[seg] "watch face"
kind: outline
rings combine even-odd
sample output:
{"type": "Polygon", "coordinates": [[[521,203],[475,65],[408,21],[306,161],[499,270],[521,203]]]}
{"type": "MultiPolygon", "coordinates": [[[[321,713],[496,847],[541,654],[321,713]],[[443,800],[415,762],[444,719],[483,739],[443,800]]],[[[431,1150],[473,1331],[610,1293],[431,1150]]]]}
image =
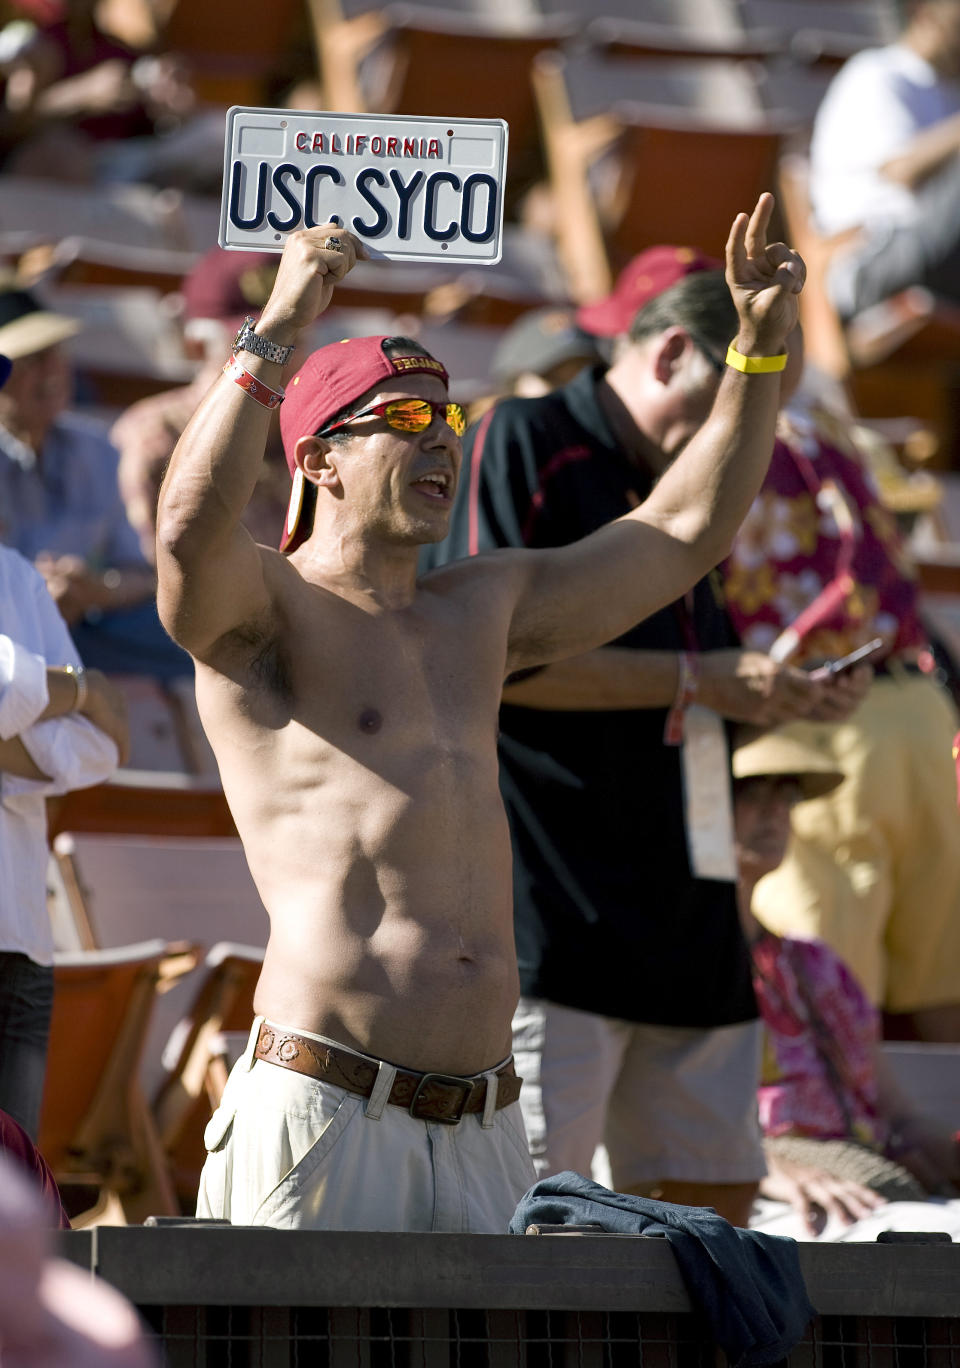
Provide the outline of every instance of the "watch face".
{"type": "Polygon", "coordinates": [[[252,322],[250,317],[245,318],[238,331],[234,340],[233,346],[233,350],[236,351],[242,348],[246,339],[246,335],[251,328],[252,322]]]}

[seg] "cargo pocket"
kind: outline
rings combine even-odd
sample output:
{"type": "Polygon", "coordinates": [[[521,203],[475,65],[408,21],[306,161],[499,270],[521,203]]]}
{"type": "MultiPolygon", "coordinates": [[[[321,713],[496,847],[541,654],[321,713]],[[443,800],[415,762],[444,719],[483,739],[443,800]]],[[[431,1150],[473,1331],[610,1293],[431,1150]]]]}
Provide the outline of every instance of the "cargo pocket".
{"type": "Polygon", "coordinates": [[[234,1122],[236,1111],[235,1107],[221,1105],[215,1110],[205,1128],[203,1138],[203,1142],[208,1155],[222,1149],[226,1144],[234,1122]]]}
{"type": "Polygon", "coordinates": [[[201,1175],[198,1192],[196,1213],[198,1217],[232,1219],[229,1171],[228,1143],[232,1134],[236,1111],[234,1107],[221,1105],[213,1114],[204,1131],[203,1141],[207,1156],[201,1175]]]}

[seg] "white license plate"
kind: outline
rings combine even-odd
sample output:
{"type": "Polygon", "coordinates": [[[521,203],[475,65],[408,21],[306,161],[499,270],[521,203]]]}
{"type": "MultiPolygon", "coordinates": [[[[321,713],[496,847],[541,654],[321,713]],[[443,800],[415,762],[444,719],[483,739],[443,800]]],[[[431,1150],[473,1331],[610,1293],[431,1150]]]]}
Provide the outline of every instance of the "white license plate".
{"type": "Polygon", "coordinates": [[[494,264],[500,260],[508,126],[503,120],[453,119],[329,113],[234,107],[227,112],[224,175],[219,241],[222,248],[281,252],[288,233],[334,219],[366,244],[371,256],[416,262],[441,260],[461,264],[494,264]]]}

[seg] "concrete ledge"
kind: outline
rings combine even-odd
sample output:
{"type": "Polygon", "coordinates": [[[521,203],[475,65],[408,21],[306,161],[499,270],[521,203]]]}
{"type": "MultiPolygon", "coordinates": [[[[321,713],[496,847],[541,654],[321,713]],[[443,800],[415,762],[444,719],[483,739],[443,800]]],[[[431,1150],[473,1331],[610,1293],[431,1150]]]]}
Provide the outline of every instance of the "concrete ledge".
{"type": "MultiPolygon", "coordinates": [[[[265,1228],[195,1227],[105,1227],[62,1235],[64,1256],[94,1271],[140,1306],[385,1307],[686,1313],[692,1309],[669,1246],[663,1239],[596,1235],[527,1237],[470,1235],[284,1231],[265,1228]]],[[[821,1315],[960,1318],[960,1246],[951,1244],[800,1245],[800,1259],[809,1295],[821,1315]]]]}

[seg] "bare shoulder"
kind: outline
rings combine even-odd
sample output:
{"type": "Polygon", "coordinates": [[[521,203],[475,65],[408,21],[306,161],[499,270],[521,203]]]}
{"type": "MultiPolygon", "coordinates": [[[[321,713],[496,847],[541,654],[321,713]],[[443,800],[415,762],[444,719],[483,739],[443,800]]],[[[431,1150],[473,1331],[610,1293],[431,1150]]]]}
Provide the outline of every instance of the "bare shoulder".
{"type": "Polygon", "coordinates": [[[486,552],[447,563],[430,570],[419,579],[418,586],[423,593],[448,604],[452,610],[472,611],[480,600],[489,606],[500,604],[509,612],[521,590],[530,552],[508,548],[486,552]]]}

